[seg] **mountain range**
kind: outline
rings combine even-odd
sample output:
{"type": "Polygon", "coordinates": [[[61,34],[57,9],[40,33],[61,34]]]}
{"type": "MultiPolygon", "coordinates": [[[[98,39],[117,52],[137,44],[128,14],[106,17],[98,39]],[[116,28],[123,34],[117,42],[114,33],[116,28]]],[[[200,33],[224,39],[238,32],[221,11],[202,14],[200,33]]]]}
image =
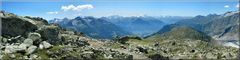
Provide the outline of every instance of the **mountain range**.
{"type": "Polygon", "coordinates": [[[58,24],[63,27],[65,28],[72,29],[76,31],[82,32],[86,34],[91,37],[95,38],[110,39],[111,39],[116,36],[127,36],[131,35],[143,37],[150,35],[158,31],[165,25],[173,23],[181,20],[182,19],[188,19],[184,17],[159,17],[143,16],[136,17],[136,16],[129,17],[125,17],[116,15],[112,15],[114,16],[102,17],[98,18],[89,16],[83,17],[77,17],[73,19],[63,18],[65,19],[59,19],[55,18],[55,19],[49,21],[50,23],[54,23],[58,24]],[[167,20],[171,21],[172,22],[167,22],[167,20]]]}
{"type": "Polygon", "coordinates": [[[114,16],[110,16],[112,17],[108,17],[107,20],[108,21],[109,21],[117,25],[118,26],[119,26],[123,29],[127,31],[134,33],[132,34],[134,35],[142,37],[146,36],[159,30],[163,27],[161,26],[165,26],[163,25],[167,24],[157,19],[149,17],[126,17],[114,16]],[[117,21],[114,21],[115,20],[117,21]]]}
{"type": "Polygon", "coordinates": [[[219,15],[215,14],[211,14],[206,16],[199,16],[201,15],[194,17],[194,18],[181,21],[174,23],[177,24],[182,25],[186,25],[191,27],[202,32],[203,32],[208,35],[213,37],[216,40],[239,40],[238,29],[239,31],[239,11],[235,12],[227,12],[224,14],[219,15]]]}
{"type": "Polygon", "coordinates": [[[230,46],[234,47],[239,48],[239,11],[235,11],[237,12],[227,12],[224,14],[219,15],[215,14],[211,14],[206,16],[199,16],[201,15],[191,18],[192,19],[187,19],[176,22],[177,23],[167,25],[162,28],[162,29],[155,33],[151,35],[144,37],[147,38],[158,37],[170,39],[188,39],[197,40],[201,40],[213,43],[215,45],[219,45],[230,46]]]}
{"type": "Polygon", "coordinates": [[[48,21],[51,23],[56,23],[60,25],[61,27],[74,30],[80,32],[82,32],[91,37],[101,39],[109,39],[113,38],[113,37],[118,35],[119,36],[130,35],[131,33],[122,29],[114,24],[105,20],[100,18],[96,18],[89,16],[85,17],[77,17],[73,19],[63,18],[65,19],[56,19],[48,21]]]}

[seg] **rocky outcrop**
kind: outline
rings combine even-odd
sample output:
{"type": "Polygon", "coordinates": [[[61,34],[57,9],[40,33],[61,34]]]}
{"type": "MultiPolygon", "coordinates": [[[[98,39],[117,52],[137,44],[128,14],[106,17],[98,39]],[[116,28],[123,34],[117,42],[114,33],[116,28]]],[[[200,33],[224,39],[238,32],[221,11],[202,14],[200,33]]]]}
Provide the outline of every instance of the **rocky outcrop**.
{"type": "Polygon", "coordinates": [[[40,27],[38,31],[36,32],[39,32],[41,35],[43,40],[45,40],[50,43],[53,44],[61,44],[62,39],[61,41],[59,34],[60,28],[58,26],[52,25],[46,25],[41,27],[40,27]]]}
{"type": "MultiPolygon", "coordinates": [[[[71,31],[66,31],[66,29],[63,29],[57,25],[53,24],[47,24],[47,22],[43,19],[42,18],[30,17],[29,16],[25,17],[18,16],[11,13],[7,13],[2,11],[0,15],[2,19],[3,25],[3,33],[0,37],[0,59],[102,59],[106,58],[117,59],[131,59],[131,56],[127,54],[121,53],[117,51],[111,51],[107,49],[97,49],[91,46],[88,41],[93,40],[93,39],[86,37],[81,33],[79,33],[71,31]]],[[[97,41],[100,42],[102,41],[97,41]]],[[[99,46],[102,47],[104,46],[99,46]]]]}
{"type": "Polygon", "coordinates": [[[37,30],[37,26],[33,24],[32,23],[27,21],[28,20],[23,20],[22,17],[19,17],[15,15],[13,15],[9,13],[5,13],[1,12],[0,14],[1,14],[4,16],[0,16],[2,20],[3,24],[2,22],[2,31],[3,37],[4,35],[13,37],[16,36],[21,35],[26,37],[27,35],[27,33],[32,32],[36,30],[37,30]]]}
{"type": "Polygon", "coordinates": [[[39,17],[34,17],[26,16],[23,18],[34,20],[35,23],[33,24],[37,26],[37,27],[41,27],[45,25],[49,25],[48,24],[47,20],[44,19],[39,17]]]}

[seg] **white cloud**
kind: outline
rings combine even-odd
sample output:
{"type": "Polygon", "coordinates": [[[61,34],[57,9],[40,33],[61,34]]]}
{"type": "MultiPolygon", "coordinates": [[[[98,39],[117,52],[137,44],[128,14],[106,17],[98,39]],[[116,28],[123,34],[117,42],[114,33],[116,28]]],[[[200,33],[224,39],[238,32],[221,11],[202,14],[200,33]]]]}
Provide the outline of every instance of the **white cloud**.
{"type": "Polygon", "coordinates": [[[86,5],[82,5],[74,6],[75,5],[62,6],[61,9],[65,11],[71,11],[69,10],[76,11],[80,11],[86,9],[90,9],[94,8],[94,6],[90,4],[84,4],[86,5]]]}
{"type": "Polygon", "coordinates": [[[223,7],[228,8],[229,8],[229,5],[226,5],[223,7]]]}
{"type": "Polygon", "coordinates": [[[239,4],[238,5],[237,3],[236,8],[239,8],[239,4]]]}
{"type": "Polygon", "coordinates": [[[58,14],[58,12],[56,11],[52,12],[47,12],[47,14],[58,14]]]}

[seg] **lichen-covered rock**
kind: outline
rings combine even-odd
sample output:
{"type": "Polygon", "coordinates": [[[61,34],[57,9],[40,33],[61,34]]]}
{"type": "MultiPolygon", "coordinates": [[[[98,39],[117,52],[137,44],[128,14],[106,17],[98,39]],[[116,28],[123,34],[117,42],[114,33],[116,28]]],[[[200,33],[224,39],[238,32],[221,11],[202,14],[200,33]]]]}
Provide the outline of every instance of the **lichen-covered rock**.
{"type": "Polygon", "coordinates": [[[23,41],[24,40],[22,36],[20,35],[18,36],[9,38],[9,36],[6,42],[11,44],[14,43],[19,43],[23,41]]]}
{"type": "Polygon", "coordinates": [[[39,40],[41,37],[42,36],[38,33],[29,33],[28,38],[33,40],[34,41],[39,40]]]}
{"type": "Polygon", "coordinates": [[[25,16],[24,18],[33,20],[34,21],[34,25],[36,25],[38,27],[42,27],[44,25],[48,25],[48,24],[47,20],[44,19],[39,17],[35,17],[25,16]]]}
{"type": "Polygon", "coordinates": [[[4,15],[2,17],[1,15],[2,21],[2,35],[4,36],[8,35],[6,36],[16,36],[21,35],[26,37],[27,35],[27,33],[32,32],[38,29],[37,26],[28,21],[21,18],[22,17],[18,17],[15,15],[13,15],[9,13],[4,13],[2,12],[0,13],[4,15]]]}
{"type": "Polygon", "coordinates": [[[24,42],[19,45],[19,48],[26,49],[28,49],[26,48],[30,46],[33,45],[33,40],[31,39],[25,39],[24,42]]]}
{"type": "Polygon", "coordinates": [[[0,40],[0,44],[2,44],[2,45],[7,43],[8,41],[8,39],[1,36],[0,37],[1,37],[0,40]]]}
{"type": "Polygon", "coordinates": [[[33,40],[31,39],[25,39],[23,43],[23,44],[27,44],[29,46],[33,44],[33,40]]]}
{"type": "Polygon", "coordinates": [[[82,46],[91,45],[84,39],[82,39],[82,37],[76,35],[68,34],[61,34],[61,38],[64,42],[64,44],[69,44],[73,46],[82,46]]]}
{"type": "Polygon", "coordinates": [[[8,53],[14,53],[20,51],[24,51],[25,49],[20,47],[17,45],[9,45],[5,47],[5,51],[3,52],[8,53]]]}
{"type": "Polygon", "coordinates": [[[27,54],[32,54],[37,48],[37,47],[32,45],[32,46],[29,47],[26,51],[27,54]]]}
{"type": "Polygon", "coordinates": [[[208,59],[217,59],[217,56],[216,56],[211,53],[207,53],[205,57],[208,59]]]}
{"type": "Polygon", "coordinates": [[[39,57],[37,55],[33,54],[31,54],[30,57],[30,59],[37,59],[39,57]]]}
{"type": "Polygon", "coordinates": [[[21,48],[25,50],[28,49],[26,48],[30,46],[30,45],[22,43],[22,44],[19,45],[19,48],[21,48]]]}
{"type": "Polygon", "coordinates": [[[45,40],[50,43],[53,44],[61,44],[62,40],[60,39],[59,32],[60,28],[58,26],[52,25],[48,25],[50,26],[44,25],[46,26],[42,26],[38,31],[41,35],[43,40],[45,40]]]}

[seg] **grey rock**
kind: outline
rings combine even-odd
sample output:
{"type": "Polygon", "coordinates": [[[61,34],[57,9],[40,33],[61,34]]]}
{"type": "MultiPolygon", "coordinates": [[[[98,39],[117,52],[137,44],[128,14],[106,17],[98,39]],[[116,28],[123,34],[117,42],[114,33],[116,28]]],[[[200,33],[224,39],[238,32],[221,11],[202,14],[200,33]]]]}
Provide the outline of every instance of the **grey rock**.
{"type": "Polygon", "coordinates": [[[16,36],[20,35],[25,36],[28,34],[26,33],[32,32],[38,29],[37,26],[30,22],[25,19],[23,19],[14,15],[15,14],[0,12],[3,13],[4,16],[0,17],[2,18],[2,34],[5,35],[12,36],[16,36]]]}
{"type": "Polygon", "coordinates": [[[9,39],[7,39],[7,42],[10,43],[17,43],[23,40],[19,39],[21,38],[21,35],[18,36],[14,37],[12,37],[9,39]]]}
{"type": "Polygon", "coordinates": [[[60,39],[59,32],[60,28],[58,26],[52,25],[46,26],[48,25],[45,25],[41,27],[38,31],[41,35],[42,39],[47,41],[48,42],[52,44],[61,44],[62,40],[60,39]]]}
{"type": "Polygon", "coordinates": [[[111,59],[113,58],[111,54],[106,55],[108,54],[104,54],[104,58],[111,59]]]}
{"type": "Polygon", "coordinates": [[[231,59],[231,55],[232,57],[231,53],[224,53],[223,56],[224,57],[227,59],[231,59]]]}
{"type": "Polygon", "coordinates": [[[217,56],[216,56],[211,53],[207,53],[205,57],[208,59],[217,59],[217,56]]]}
{"type": "Polygon", "coordinates": [[[25,44],[23,43],[18,46],[18,47],[23,49],[26,50],[27,48],[28,47],[32,45],[25,44]]]}
{"type": "Polygon", "coordinates": [[[25,49],[20,47],[17,45],[8,45],[7,47],[6,45],[5,52],[6,53],[14,53],[18,51],[24,51],[25,49]]]}
{"type": "MultiPolygon", "coordinates": [[[[1,44],[0,45],[0,50],[2,50],[4,48],[6,47],[1,44]]],[[[1,53],[1,52],[0,51],[0,53],[1,53]]]]}
{"type": "Polygon", "coordinates": [[[7,43],[8,39],[6,38],[2,38],[2,43],[7,43]]]}
{"type": "Polygon", "coordinates": [[[33,44],[33,40],[31,39],[25,39],[23,43],[24,44],[28,45],[29,46],[33,44]]]}
{"type": "Polygon", "coordinates": [[[25,39],[24,42],[19,45],[19,48],[21,48],[25,50],[26,49],[28,49],[26,48],[30,46],[33,45],[33,40],[31,39],[25,39]]]}
{"type": "Polygon", "coordinates": [[[30,59],[37,59],[39,57],[37,55],[33,54],[31,54],[30,57],[30,59]]]}
{"type": "Polygon", "coordinates": [[[43,41],[39,46],[40,49],[47,49],[53,46],[49,43],[45,41],[43,41]]]}
{"type": "Polygon", "coordinates": [[[24,59],[29,59],[28,56],[23,56],[24,59]]]}
{"type": "Polygon", "coordinates": [[[31,45],[33,46],[31,46],[26,50],[27,54],[32,54],[37,48],[38,47],[31,45]]]}
{"type": "Polygon", "coordinates": [[[41,38],[41,35],[38,33],[29,33],[28,38],[33,40],[34,41],[35,41],[41,38]]]}
{"type": "Polygon", "coordinates": [[[0,59],[4,58],[2,57],[4,56],[0,54],[0,59]]]}
{"type": "Polygon", "coordinates": [[[11,55],[9,57],[13,58],[17,57],[13,54],[9,54],[11,55]]]}
{"type": "Polygon", "coordinates": [[[39,44],[39,49],[44,49],[44,48],[43,44],[39,44]]]}

